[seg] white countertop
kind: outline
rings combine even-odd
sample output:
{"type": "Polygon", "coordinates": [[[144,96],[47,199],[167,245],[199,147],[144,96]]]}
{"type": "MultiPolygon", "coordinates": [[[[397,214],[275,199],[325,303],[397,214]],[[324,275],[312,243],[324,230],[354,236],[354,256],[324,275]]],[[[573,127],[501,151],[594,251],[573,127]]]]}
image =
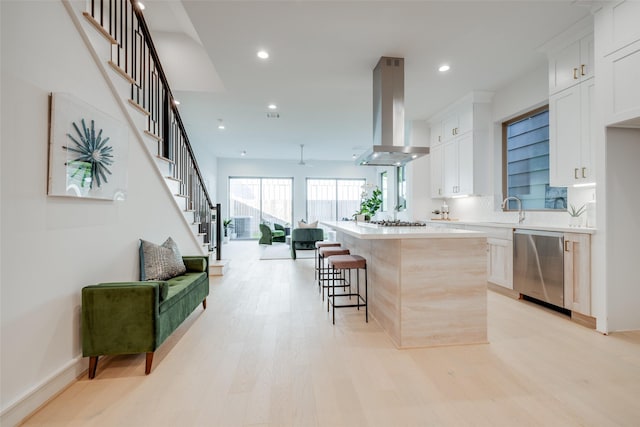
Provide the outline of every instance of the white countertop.
{"type": "Polygon", "coordinates": [[[321,221],[320,224],[360,239],[408,239],[443,238],[469,238],[486,237],[485,233],[477,231],[449,228],[436,228],[428,226],[402,227],[375,227],[364,225],[360,225],[354,221],[321,221]]]}
{"type": "Polygon", "coordinates": [[[454,220],[455,221],[443,220],[426,220],[426,224],[441,224],[453,227],[458,224],[461,225],[468,225],[482,227],[495,227],[500,228],[523,229],[534,230],[553,231],[574,233],[593,234],[597,232],[596,228],[577,227],[566,227],[549,225],[523,224],[503,222],[466,221],[454,220]]]}

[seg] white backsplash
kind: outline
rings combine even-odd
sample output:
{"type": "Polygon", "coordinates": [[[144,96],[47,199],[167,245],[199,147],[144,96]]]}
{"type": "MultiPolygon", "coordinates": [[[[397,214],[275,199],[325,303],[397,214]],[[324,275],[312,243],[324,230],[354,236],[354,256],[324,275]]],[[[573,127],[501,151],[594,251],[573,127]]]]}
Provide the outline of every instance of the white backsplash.
{"type": "MultiPolygon", "coordinates": [[[[518,222],[518,212],[503,212],[500,207],[502,200],[500,195],[494,196],[480,196],[446,200],[449,207],[449,218],[464,221],[499,222],[518,222]]],[[[595,227],[595,188],[576,188],[568,187],[568,203],[578,207],[587,204],[589,219],[586,211],[582,216],[584,225],[595,227]]],[[[564,227],[569,226],[569,216],[568,212],[526,211],[524,224],[564,227]]],[[[432,199],[431,209],[424,218],[415,218],[418,219],[435,218],[436,216],[430,212],[436,209],[441,209],[442,200],[432,199]]]]}

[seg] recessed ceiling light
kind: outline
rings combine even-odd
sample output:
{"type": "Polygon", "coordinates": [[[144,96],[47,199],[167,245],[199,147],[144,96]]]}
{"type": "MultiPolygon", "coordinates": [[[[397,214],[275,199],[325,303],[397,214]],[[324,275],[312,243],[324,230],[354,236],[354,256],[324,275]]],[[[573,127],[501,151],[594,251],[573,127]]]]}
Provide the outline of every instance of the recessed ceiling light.
{"type": "Polygon", "coordinates": [[[222,120],[223,119],[218,119],[218,129],[220,130],[224,130],[225,128],[225,126],[222,120]]]}
{"type": "Polygon", "coordinates": [[[141,2],[137,2],[137,5],[140,10],[145,10],[145,5],[141,2]]]}
{"type": "Polygon", "coordinates": [[[246,150],[244,150],[239,154],[244,157],[244,155],[245,157],[247,153],[246,150]]]}
{"type": "Polygon", "coordinates": [[[261,59],[267,59],[269,58],[269,54],[268,52],[264,50],[261,50],[257,52],[257,56],[261,59]]]}
{"type": "Polygon", "coordinates": [[[446,64],[444,64],[440,66],[438,70],[441,72],[445,72],[449,70],[450,70],[450,66],[446,64]]]}
{"type": "Polygon", "coordinates": [[[355,160],[357,156],[355,155],[357,154],[353,154],[352,156],[352,160],[353,158],[355,160]]]}
{"type": "Polygon", "coordinates": [[[268,108],[272,110],[273,110],[277,109],[277,105],[272,103],[268,105],[268,108]]]}

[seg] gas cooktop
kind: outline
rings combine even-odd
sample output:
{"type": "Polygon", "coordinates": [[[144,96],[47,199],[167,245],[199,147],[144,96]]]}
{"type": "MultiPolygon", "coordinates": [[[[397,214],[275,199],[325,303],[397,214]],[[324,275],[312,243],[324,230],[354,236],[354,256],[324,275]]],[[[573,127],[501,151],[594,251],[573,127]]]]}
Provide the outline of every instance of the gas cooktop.
{"type": "Polygon", "coordinates": [[[426,226],[426,224],[422,222],[418,222],[400,221],[399,220],[393,221],[384,220],[380,221],[370,221],[370,224],[374,224],[381,227],[409,227],[422,226],[426,226]]]}

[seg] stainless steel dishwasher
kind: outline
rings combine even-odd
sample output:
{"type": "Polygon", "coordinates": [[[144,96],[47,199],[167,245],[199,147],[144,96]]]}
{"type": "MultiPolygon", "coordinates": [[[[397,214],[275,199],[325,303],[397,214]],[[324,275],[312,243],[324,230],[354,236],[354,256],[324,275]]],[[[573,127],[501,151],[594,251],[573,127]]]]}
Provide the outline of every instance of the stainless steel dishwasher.
{"type": "Polygon", "coordinates": [[[514,252],[513,281],[514,289],[522,294],[560,307],[564,307],[564,240],[563,233],[544,231],[518,229],[514,230],[514,252]]]}

